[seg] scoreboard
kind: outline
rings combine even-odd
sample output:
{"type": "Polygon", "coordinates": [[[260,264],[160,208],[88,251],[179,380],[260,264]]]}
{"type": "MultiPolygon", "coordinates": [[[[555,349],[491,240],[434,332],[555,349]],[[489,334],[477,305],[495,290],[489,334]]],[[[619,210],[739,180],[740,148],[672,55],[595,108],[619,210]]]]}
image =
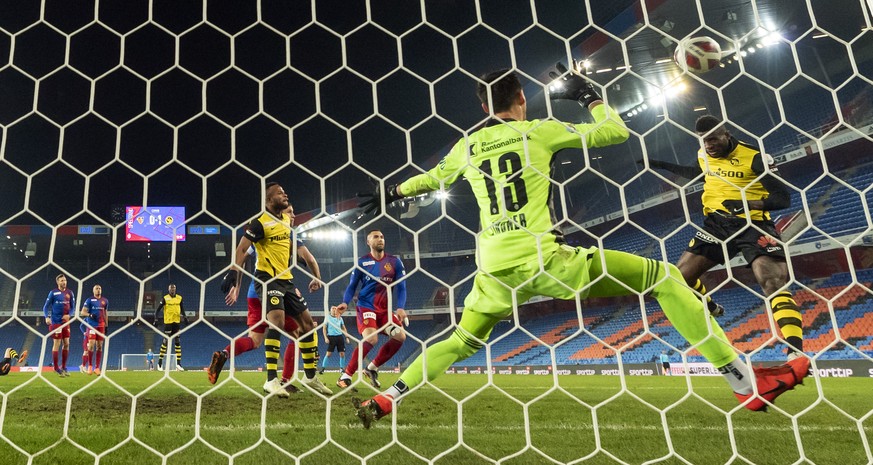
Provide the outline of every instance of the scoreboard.
{"type": "Polygon", "coordinates": [[[125,220],[125,241],[151,242],[172,241],[185,241],[186,237],[185,230],[185,206],[127,206],[125,220]]]}

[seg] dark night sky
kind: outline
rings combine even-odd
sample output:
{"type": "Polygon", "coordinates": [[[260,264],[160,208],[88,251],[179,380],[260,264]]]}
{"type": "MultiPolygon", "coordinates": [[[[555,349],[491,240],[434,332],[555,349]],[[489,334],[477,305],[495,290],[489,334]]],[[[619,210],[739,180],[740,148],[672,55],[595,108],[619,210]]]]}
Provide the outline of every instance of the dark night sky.
{"type": "MultiPolygon", "coordinates": [[[[205,8],[201,1],[147,0],[101,0],[95,16],[94,0],[50,0],[0,3],[0,129],[3,139],[0,167],[0,223],[22,224],[42,222],[22,212],[27,208],[48,224],[112,221],[112,207],[137,204],[184,205],[197,222],[238,226],[260,210],[262,180],[277,180],[286,186],[298,211],[321,210],[369,188],[369,175],[394,181],[417,171],[407,160],[429,169],[451,143],[481,120],[472,77],[513,63],[532,82],[526,86],[532,117],[548,117],[541,85],[552,65],[568,55],[589,57],[597,67],[631,64],[635,72],[592,73],[589,77],[602,86],[611,104],[623,112],[643,101],[646,91],[678,75],[674,63],[654,63],[671,52],[659,40],[706,33],[726,40],[754,37],[754,17],[746,2],[703,1],[706,27],[701,29],[694,1],[648,1],[650,27],[639,28],[640,6],[632,1],[594,2],[590,13],[579,0],[535,1],[533,12],[528,0],[450,1],[384,1],[317,1],[313,12],[310,2],[210,0],[205,8]],[[665,20],[675,23],[668,35],[657,29],[665,20]],[[740,14],[736,22],[722,18],[732,7],[740,14]],[[626,39],[627,60],[619,41],[601,31],[626,39]],[[534,12],[540,24],[532,28],[534,12]]],[[[849,56],[869,79],[873,46],[869,30],[849,47],[833,39],[813,39],[812,23],[804,2],[774,0],[758,3],[760,16],[796,43],[797,65],[787,43],[745,60],[748,75],[736,79],[738,64],[691,80],[688,94],[667,103],[668,125],[652,111],[630,121],[629,126],[640,133],[627,144],[601,151],[604,159],[591,167],[615,182],[624,183],[639,172],[634,162],[646,150],[650,157],[690,159],[698,143],[685,130],[699,114],[692,108],[702,105],[719,114],[721,105],[747,136],[775,146],[806,139],[801,133],[836,115],[830,88],[843,86],[836,96],[841,106],[872,86],[851,73],[849,56]],[[773,124],[781,119],[779,106],[792,126],[773,124]],[[723,85],[723,99],[711,88],[723,85]],[[795,78],[798,66],[808,77],[795,78]]],[[[840,8],[814,8],[819,24],[843,40],[852,40],[863,23],[858,1],[840,0],[840,8]]],[[[590,189],[610,189],[595,172],[585,172],[586,186],[568,193],[570,203],[592,197],[590,189]]],[[[579,121],[587,117],[575,104],[559,102],[551,107],[556,118],[579,121]]],[[[661,182],[645,175],[629,192],[658,192],[661,182]]],[[[558,180],[578,174],[583,164],[559,165],[558,180]]],[[[618,199],[614,192],[597,195],[618,199]]]]}

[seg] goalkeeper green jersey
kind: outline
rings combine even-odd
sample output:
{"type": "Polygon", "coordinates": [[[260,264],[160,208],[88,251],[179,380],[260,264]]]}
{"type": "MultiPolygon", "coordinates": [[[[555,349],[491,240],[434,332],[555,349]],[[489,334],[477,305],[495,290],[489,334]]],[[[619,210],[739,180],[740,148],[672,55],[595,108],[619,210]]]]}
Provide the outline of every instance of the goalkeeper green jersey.
{"type": "Polygon", "coordinates": [[[432,191],[453,184],[461,175],[470,183],[480,210],[481,233],[478,239],[477,262],[482,271],[494,272],[538,260],[540,250],[545,255],[555,251],[563,240],[561,232],[557,229],[552,204],[550,175],[555,152],[565,148],[600,147],[620,143],[626,140],[629,134],[619,115],[605,104],[594,108],[591,113],[595,120],[594,124],[573,124],[547,120],[520,121],[492,119],[482,127],[457,142],[448,154],[430,171],[413,177],[401,184],[400,190],[406,197],[432,191]]]}

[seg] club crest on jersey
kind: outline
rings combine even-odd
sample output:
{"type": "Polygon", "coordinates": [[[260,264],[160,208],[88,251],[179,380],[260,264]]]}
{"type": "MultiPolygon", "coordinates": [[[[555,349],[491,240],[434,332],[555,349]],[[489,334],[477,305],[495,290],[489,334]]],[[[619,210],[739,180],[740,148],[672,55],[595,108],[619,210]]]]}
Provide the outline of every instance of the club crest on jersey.
{"type": "Polygon", "coordinates": [[[270,298],[270,303],[273,305],[277,305],[280,303],[280,299],[279,298],[274,296],[270,298]]]}
{"type": "Polygon", "coordinates": [[[390,263],[385,263],[384,267],[383,268],[385,271],[390,272],[394,269],[393,268],[390,263]]]}

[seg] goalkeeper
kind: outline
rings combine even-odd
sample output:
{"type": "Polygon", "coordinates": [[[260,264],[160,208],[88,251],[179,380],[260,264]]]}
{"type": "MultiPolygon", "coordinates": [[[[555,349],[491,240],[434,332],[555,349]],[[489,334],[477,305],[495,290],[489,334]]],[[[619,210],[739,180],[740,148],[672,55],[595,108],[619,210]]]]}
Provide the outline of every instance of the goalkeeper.
{"type": "MultiPolygon", "coordinates": [[[[483,75],[477,89],[483,110],[493,118],[458,142],[435,168],[385,189],[385,204],[453,184],[461,175],[467,179],[478,202],[482,227],[477,246],[478,271],[458,326],[449,338],[431,346],[408,367],[388,390],[359,404],[356,413],[365,426],[393,411],[394,401],[425,381],[436,378],[454,363],[466,359],[484,346],[497,322],[513,314],[514,304],[521,304],[537,294],[562,299],[617,296],[645,292],[655,297],[676,329],[722,373],[739,400],[750,410],[765,410],[767,403],[802,381],[808,372],[809,360],[803,357],[773,369],[757,369],[757,398],[750,367],[740,359],[717,324],[674,266],[622,252],[565,245],[551,206],[551,179],[542,173],[550,173],[555,152],[564,148],[593,148],[622,143],[630,136],[619,115],[602,101],[595,89],[580,76],[559,65],[563,77],[551,73],[562,87],[551,94],[551,98],[576,100],[591,112],[595,124],[565,124],[554,121],[526,120],[526,98],[517,75],[509,69],[483,75]]],[[[364,213],[380,210],[383,204],[379,190],[363,203],[364,213]]]]}
{"type": "MultiPolygon", "coordinates": [[[[778,171],[771,156],[763,156],[757,148],[737,140],[725,128],[720,120],[710,115],[703,115],[696,122],[695,129],[703,144],[697,155],[698,165],[686,166],[655,160],[649,160],[650,167],[664,169],[688,179],[694,179],[704,173],[703,211],[705,218],[703,230],[696,233],[676,265],[689,285],[705,296],[707,290],[699,278],[707,271],[718,264],[723,264],[738,253],[742,253],[769,302],[775,320],[788,346],[789,360],[802,355],[802,315],[787,286],[789,281],[789,275],[780,235],[770,217],[770,211],[788,208],[791,204],[788,190],[774,174],[778,171]],[[728,256],[724,255],[722,247],[724,241],[728,256]],[[743,200],[744,195],[748,202],[748,210],[743,200]],[[765,159],[770,171],[765,170],[765,159]]],[[[707,296],[710,312],[718,316],[724,311],[707,296]]]]}

